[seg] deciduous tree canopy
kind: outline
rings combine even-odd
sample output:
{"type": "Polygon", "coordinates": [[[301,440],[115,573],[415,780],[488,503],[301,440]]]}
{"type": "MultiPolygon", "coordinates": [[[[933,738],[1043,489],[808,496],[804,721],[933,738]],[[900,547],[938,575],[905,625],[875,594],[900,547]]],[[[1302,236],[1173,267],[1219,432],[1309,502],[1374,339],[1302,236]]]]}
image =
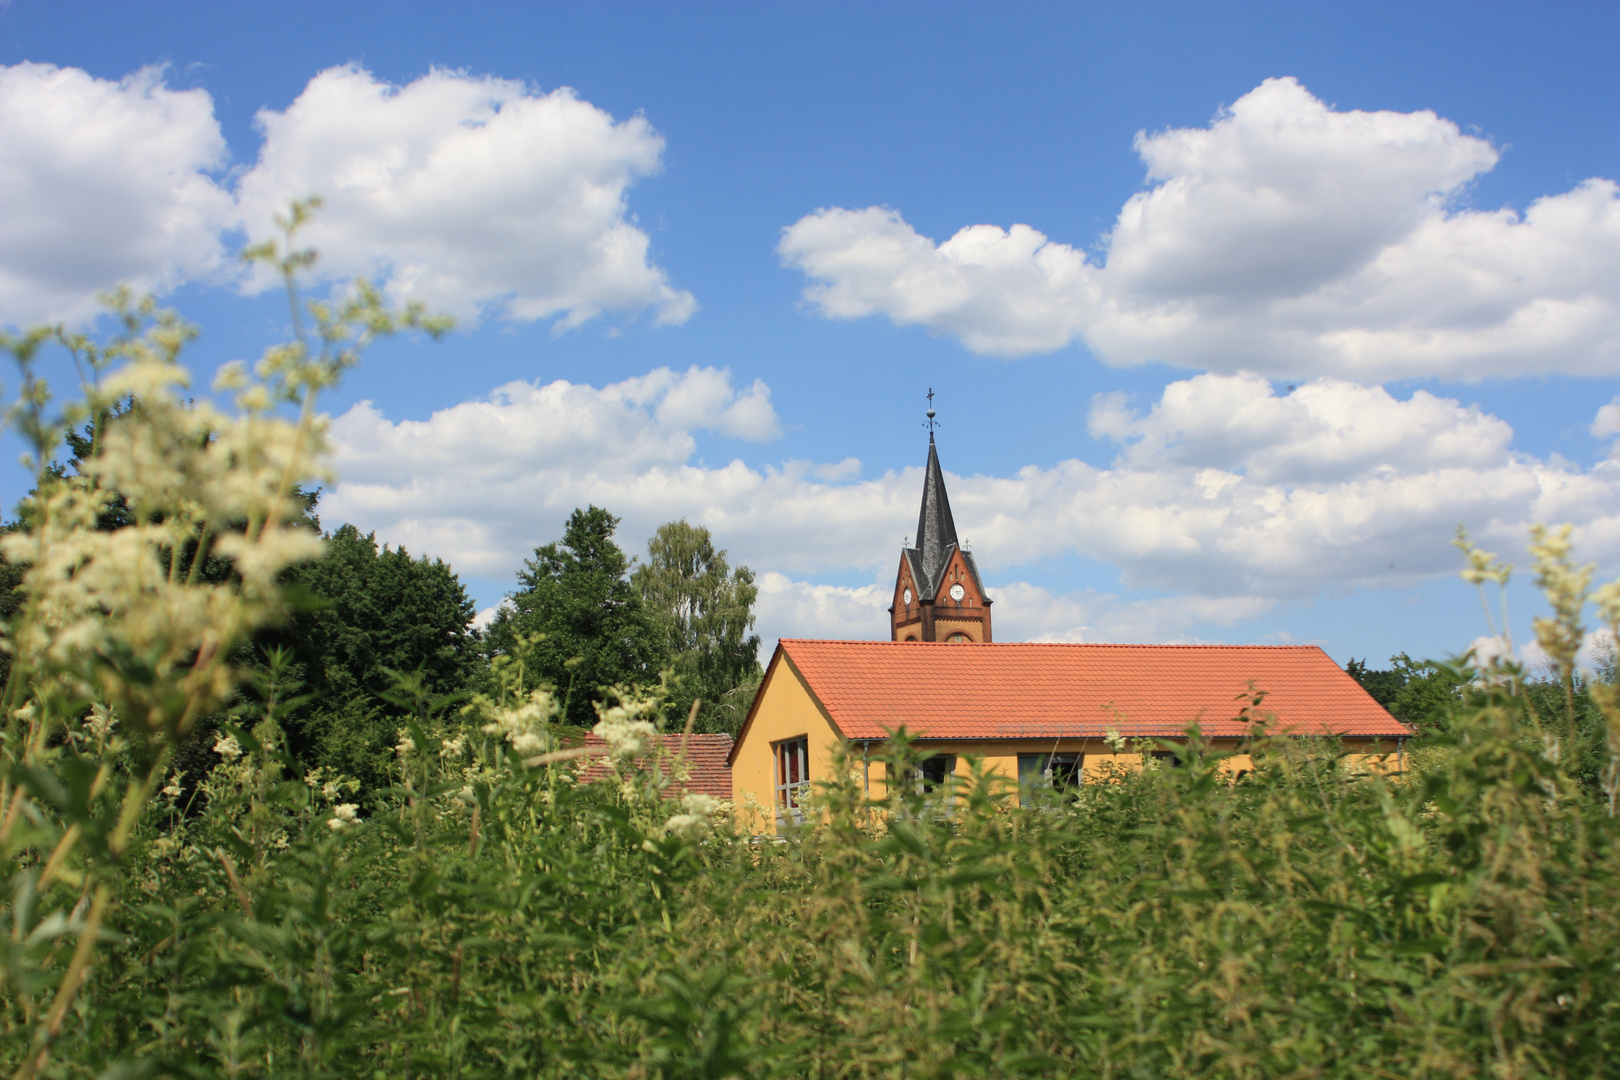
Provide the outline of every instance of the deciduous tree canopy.
{"type": "Polygon", "coordinates": [[[671,698],[671,712],[684,715],[696,697],[704,702],[699,719],[700,730],[736,732],[749,698],[759,678],[759,637],[751,632],[754,621],[753,606],[758,590],[749,567],[730,568],[726,552],[715,548],[708,528],[689,525],[684,519],[662,525],[650,540],[648,563],[635,569],[631,579],[648,612],[663,633],[663,646],[677,680],[671,698]]]}
{"type": "Polygon", "coordinates": [[[561,540],[538,547],[518,575],[518,586],[491,625],[488,636],[491,652],[514,653],[520,637],[544,635],[532,650],[524,650],[528,684],[552,683],[565,701],[568,722],[589,727],[597,721],[591,702],[602,699],[604,687],[656,681],[662,656],[660,632],[627,577],[631,562],[613,538],[619,520],[600,507],[591,506],[572,512],[561,540]]]}

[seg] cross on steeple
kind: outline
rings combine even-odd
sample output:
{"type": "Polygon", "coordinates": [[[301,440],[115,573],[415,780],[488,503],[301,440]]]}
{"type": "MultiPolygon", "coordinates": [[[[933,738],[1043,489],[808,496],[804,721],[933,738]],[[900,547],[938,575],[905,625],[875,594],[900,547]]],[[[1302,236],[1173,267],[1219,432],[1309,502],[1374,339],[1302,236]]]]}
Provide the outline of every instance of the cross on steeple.
{"type": "Polygon", "coordinates": [[[931,444],[933,441],[933,434],[936,429],[937,425],[935,418],[936,414],[933,405],[934,392],[930,386],[926,396],[929,402],[929,406],[925,414],[927,419],[924,425],[929,432],[931,444]]]}

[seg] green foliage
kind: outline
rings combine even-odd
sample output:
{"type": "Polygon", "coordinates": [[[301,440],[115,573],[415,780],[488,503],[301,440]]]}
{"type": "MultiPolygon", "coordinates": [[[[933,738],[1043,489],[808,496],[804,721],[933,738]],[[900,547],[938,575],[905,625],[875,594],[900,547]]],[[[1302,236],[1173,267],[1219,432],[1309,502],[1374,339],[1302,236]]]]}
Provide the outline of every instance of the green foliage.
{"type": "MultiPolygon", "coordinates": [[[[430,707],[400,760],[395,789],[363,817],[317,777],[303,783],[286,775],[272,710],[216,753],[207,811],[189,818],[161,798],[142,817],[114,898],[118,922],[50,1059],[55,1075],[100,1073],[117,1063],[138,1073],[279,1076],[904,1076],[1401,1077],[1609,1075],[1620,1029],[1620,827],[1523,736],[1524,701],[1504,689],[1452,714],[1445,765],[1420,777],[1386,779],[1345,768],[1332,746],[1258,734],[1246,748],[1256,768],[1235,785],[1194,732],[1179,768],[1124,771],[1041,810],[1018,809],[1002,784],[979,773],[953,792],[870,803],[847,767],[817,797],[824,823],[772,844],[750,844],[724,827],[678,828],[668,760],[614,784],[576,785],[564,750],[532,759],[430,707]]],[[[50,979],[13,990],[7,1030],[20,1033],[25,1001],[49,1007],[50,979]]],[[[919,755],[901,734],[887,764],[916,769],[919,755]]]]}
{"type": "Polygon", "coordinates": [[[1384,670],[1372,669],[1367,666],[1366,661],[1352,658],[1346,666],[1346,672],[1362,686],[1374,700],[1387,709],[1391,709],[1400,691],[1405,685],[1405,680],[1401,673],[1393,668],[1384,670]]]}
{"type": "MultiPolygon", "coordinates": [[[[25,568],[12,562],[0,550],[0,626],[8,626],[21,609],[25,598],[22,589],[25,568]]],[[[0,687],[8,681],[12,663],[11,652],[0,649],[0,687]]],[[[17,531],[21,526],[15,522],[0,523],[0,536],[17,531]]]]}
{"type": "Polygon", "coordinates": [[[619,520],[601,508],[593,506],[572,512],[561,540],[537,548],[518,573],[518,586],[491,624],[487,636],[491,653],[514,655],[521,640],[541,636],[526,658],[527,686],[554,685],[566,702],[566,719],[575,726],[589,727],[597,723],[593,704],[608,699],[608,688],[617,685],[644,685],[656,682],[661,655],[659,629],[626,576],[631,562],[612,538],[619,520]]]}
{"type": "Polygon", "coordinates": [[[400,722],[400,709],[389,701],[399,672],[418,675],[424,692],[433,697],[467,689],[481,660],[480,643],[470,628],[476,609],[457,576],[441,559],[414,558],[403,548],[379,546],[374,536],[346,524],[327,536],[321,558],[291,570],[289,583],[307,592],[311,604],[272,640],[286,647],[302,672],[307,701],[288,715],[287,724],[300,760],[361,779],[369,787],[386,786],[391,748],[400,722]]]}
{"type": "Polygon", "coordinates": [[[1467,669],[1432,661],[1415,661],[1404,652],[1390,657],[1390,669],[1376,670],[1367,668],[1364,661],[1351,660],[1345,669],[1376,700],[1398,718],[1421,729],[1431,725],[1457,702],[1470,677],[1467,669]]]}
{"type": "Polygon", "coordinates": [[[649,542],[648,562],[636,568],[630,579],[648,613],[663,632],[665,654],[676,678],[669,705],[674,715],[686,716],[694,699],[702,699],[697,730],[736,733],[749,704],[738,699],[751,696],[762,675],[758,661],[759,637],[751,632],[754,620],[753,607],[758,591],[752,571],[746,567],[730,568],[725,550],[715,550],[708,528],[690,526],[684,519],[662,525],[649,542]]]}
{"type": "Polygon", "coordinates": [[[346,697],[361,693],[376,700],[391,690],[395,679],[388,672],[420,672],[429,693],[441,694],[464,688],[473,673],[478,649],[470,628],[476,609],[454,572],[441,559],[414,558],[403,548],[379,547],[374,533],[362,535],[354,526],[346,524],[327,536],[321,559],[294,569],[291,582],[306,589],[321,602],[294,625],[298,659],[305,663],[308,689],[323,696],[346,697]]]}

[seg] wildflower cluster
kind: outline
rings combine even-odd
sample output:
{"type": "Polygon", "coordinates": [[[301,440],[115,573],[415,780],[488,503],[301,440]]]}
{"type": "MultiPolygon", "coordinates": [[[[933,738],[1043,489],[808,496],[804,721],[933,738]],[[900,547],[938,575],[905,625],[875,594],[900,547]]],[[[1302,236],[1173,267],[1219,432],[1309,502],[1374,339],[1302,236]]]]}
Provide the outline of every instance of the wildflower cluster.
{"type": "Polygon", "coordinates": [[[679,802],[680,812],[669,817],[663,824],[663,832],[687,839],[697,839],[709,830],[715,816],[725,808],[725,802],[703,793],[690,792],[683,795],[679,802]]]}
{"type": "Polygon", "coordinates": [[[650,699],[622,698],[618,704],[605,708],[598,704],[599,721],[592,731],[605,742],[615,763],[622,766],[647,754],[658,735],[657,727],[646,717],[656,715],[656,703],[650,699]]]}
{"type": "Polygon", "coordinates": [[[486,711],[490,718],[481,728],[484,733],[494,735],[505,741],[518,756],[525,757],[539,754],[550,748],[551,740],[546,727],[559,713],[558,706],[551,692],[544,688],[536,688],[513,707],[502,707],[486,703],[486,711]]]}
{"type": "MultiPolygon", "coordinates": [[[[246,253],[280,273],[288,285],[295,339],[267,351],[251,374],[240,364],[226,366],[214,386],[235,408],[193,398],[181,352],[198,332],[173,314],[120,290],[108,299],[119,330],[105,343],[57,328],[0,338],[21,372],[22,391],[7,417],[29,444],[37,489],[21,508],[21,527],[0,537],[0,556],[22,570],[21,607],[0,642],[12,661],[1,704],[0,852],[29,901],[4,912],[23,948],[0,962],[0,1002],[25,1001],[8,1038],[25,1046],[14,1075],[25,1078],[47,1068],[117,907],[118,887],[151,806],[165,813],[169,831],[153,843],[172,855],[190,849],[178,803],[186,790],[169,766],[188,735],[224,715],[247,676],[238,648],[254,634],[283,620],[290,610],[280,582],[288,568],[319,555],[322,540],[303,518],[302,488],[326,481],[326,421],[315,409],[316,397],[378,337],[408,326],[438,333],[447,325],[413,306],[396,313],[363,281],[338,303],[302,304],[293,278],[315,258],[291,245],[315,204],[304,202],[280,220],[284,237],[246,253]],[[37,372],[43,349],[65,348],[83,375],[82,397],[53,415],[51,392],[37,372]],[[88,422],[93,441],[71,475],[51,463],[67,432],[88,422]],[[38,1010],[28,995],[53,982],[61,986],[50,1009],[38,1010]],[[57,966],[63,943],[71,943],[66,971],[57,966]],[[121,527],[100,527],[116,509],[121,527]]],[[[210,744],[215,761],[197,789],[232,843],[266,854],[287,846],[286,810],[279,803],[281,740],[268,713],[243,736],[222,731],[210,744]]],[[[244,913],[252,909],[234,859],[221,848],[212,861],[226,870],[244,913]]]]}

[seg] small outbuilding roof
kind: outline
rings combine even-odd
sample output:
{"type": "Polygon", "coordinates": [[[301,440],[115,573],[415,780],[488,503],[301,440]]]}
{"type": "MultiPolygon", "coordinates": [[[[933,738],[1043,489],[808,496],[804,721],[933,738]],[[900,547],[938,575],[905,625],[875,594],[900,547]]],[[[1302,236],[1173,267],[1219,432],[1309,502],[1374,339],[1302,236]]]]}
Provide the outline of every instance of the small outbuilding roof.
{"type": "Polygon", "coordinates": [[[1237,717],[1258,690],[1266,695],[1250,716],[1270,715],[1273,729],[1297,735],[1397,738],[1413,735],[1317,646],[1282,646],[929,643],[782,639],[771,667],[786,660],[801,676],[836,728],[848,739],[883,739],[886,730],[905,726],[912,735],[935,739],[1022,739],[1100,737],[1114,728],[1127,737],[1178,737],[1195,719],[1206,736],[1227,737],[1245,734],[1251,725],[1237,717]]]}
{"type": "MultiPolygon", "coordinates": [[[[732,736],[723,734],[693,734],[685,737],[684,749],[688,778],[686,782],[675,786],[678,792],[697,792],[728,801],[732,798],[731,769],[727,761],[733,746],[732,736]]],[[[658,735],[657,744],[658,751],[672,758],[682,754],[683,736],[678,734],[658,735]]],[[[605,761],[594,761],[581,775],[580,782],[591,782],[611,776],[611,769],[605,761]]],[[[606,743],[596,734],[586,734],[584,746],[605,749],[606,743]]],[[[651,763],[644,758],[636,760],[635,767],[639,770],[647,770],[651,763]]]]}

